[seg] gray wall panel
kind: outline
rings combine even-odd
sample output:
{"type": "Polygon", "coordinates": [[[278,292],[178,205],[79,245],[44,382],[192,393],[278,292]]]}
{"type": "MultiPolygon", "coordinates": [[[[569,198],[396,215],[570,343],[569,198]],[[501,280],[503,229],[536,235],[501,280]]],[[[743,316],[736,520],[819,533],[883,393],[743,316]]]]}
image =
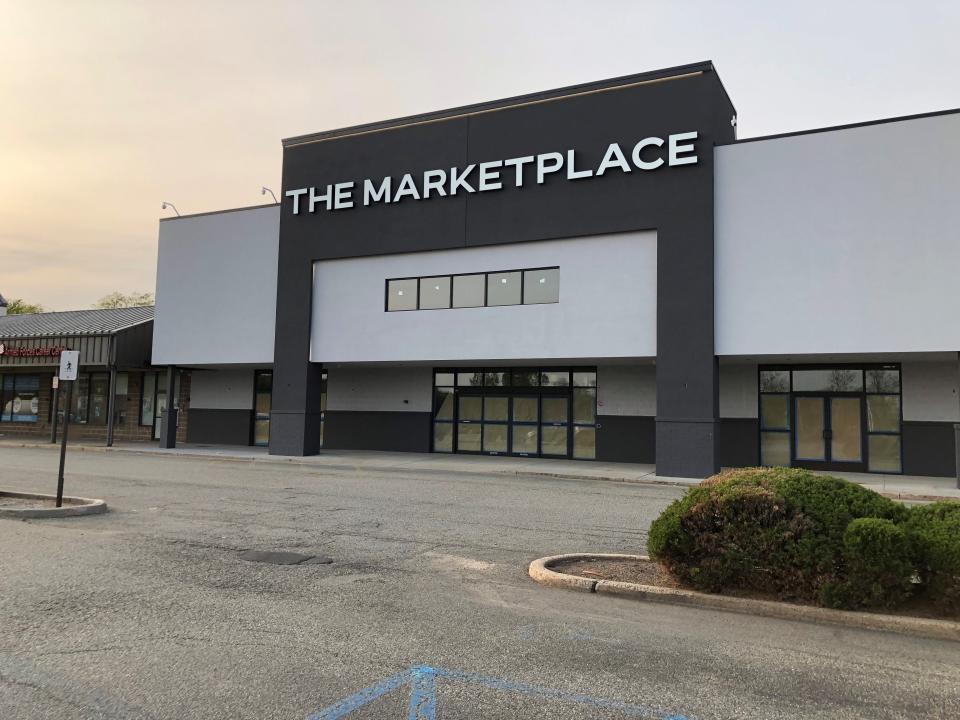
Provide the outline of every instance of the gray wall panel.
{"type": "Polygon", "coordinates": [[[276,205],[221,213],[163,220],[160,224],[157,267],[156,307],[153,344],[153,363],[159,365],[246,364],[272,364],[276,310],[278,233],[280,208],[276,205]]]}
{"type": "Polygon", "coordinates": [[[957,270],[960,265],[960,140],[960,113],[735,144],[716,148],[716,279],[717,355],[734,355],[958,351],[960,347],[960,313],[945,310],[960,306],[957,270]]]}

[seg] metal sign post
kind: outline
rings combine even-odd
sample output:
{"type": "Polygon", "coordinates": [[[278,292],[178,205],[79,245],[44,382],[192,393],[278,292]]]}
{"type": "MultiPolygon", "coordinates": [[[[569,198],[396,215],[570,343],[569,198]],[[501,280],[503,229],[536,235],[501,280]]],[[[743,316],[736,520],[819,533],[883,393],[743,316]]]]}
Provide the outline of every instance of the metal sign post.
{"type": "Polygon", "coordinates": [[[79,351],[63,351],[60,360],[59,380],[68,381],[67,395],[66,399],[60,456],[56,504],[58,508],[62,506],[64,479],[64,471],[70,413],[72,402],[73,387],[78,375],[79,351]]]}
{"type": "Polygon", "coordinates": [[[55,444],[57,440],[59,405],[59,401],[60,397],[59,392],[59,377],[55,375],[52,382],[53,396],[52,400],[53,410],[53,417],[51,427],[51,437],[50,442],[55,444]]]}

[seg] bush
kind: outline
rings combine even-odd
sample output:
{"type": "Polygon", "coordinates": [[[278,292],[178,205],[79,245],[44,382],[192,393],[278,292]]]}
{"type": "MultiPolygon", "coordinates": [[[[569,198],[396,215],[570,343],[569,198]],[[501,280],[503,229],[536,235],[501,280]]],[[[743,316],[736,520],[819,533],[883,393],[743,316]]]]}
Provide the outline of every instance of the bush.
{"type": "MultiPolygon", "coordinates": [[[[907,517],[906,507],[855,484],[838,478],[818,476],[804,470],[783,468],[753,468],[724,472],[690,489],[684,497],[670,505],[651,526],[648,542],[650,555],[664,564],[681,582],[711,593],[731,588],[771,592],[783,599],[798,599],[846,606],[856,601],[857,595],[845,584],[843,593],[836,592],[848,578],[844,539],[850,521],[860,518],[877,518],[899,523],[907,517]]],[[[887,599],[871,596],[871,602],[887,603],[887,599]]]]}
{"type": "Polygon", "coordinates": [[[869,606],[892,607],[909,597],[915,572],[912,560],[911,544],[906,532],[890,520],[879,518],[866,517],[853,520],[847,527],[843,539],[844,578],[823,587],[823,603],[833,607],[848,607],[869,606]]]}
{"type": "Polygon", "coordinates": [[[912,507],[905,526],[913,548],[915,561],[925,593],[942,610],[955,614],[960,613],[960,502],[948,501],[912,507]]]}

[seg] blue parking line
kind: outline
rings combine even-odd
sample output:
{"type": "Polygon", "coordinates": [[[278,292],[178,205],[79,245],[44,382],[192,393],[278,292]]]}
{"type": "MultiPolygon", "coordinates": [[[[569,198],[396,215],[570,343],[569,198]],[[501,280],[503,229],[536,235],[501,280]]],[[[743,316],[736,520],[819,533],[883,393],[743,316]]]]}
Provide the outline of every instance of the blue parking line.
{"type": "Polygon", "coordinates": [[[601,710],[614,711],[626,716],[651,720],[691,720],[685,716],[669,713],[655,707],[631,704],[601,699],[586,695],[507,681],[483,675],[448,670],[421,665],[396,674],[380,682],[356,692],[342,700],[309,716],[306,720],[337,720],[393,690],[409,684],[410,694],[407,709],[407,720],[436,720],[437,701],[436,678],[549,700],[586,705],[601,710]]]}
{"type": "Polygon", "coordinates": [[[336,703],[309,716],[306,720],[336,720],[352,712],[362,706],[403,685],[410,680],[410,671],[403,671],[359,691],[336,703]]]}
{"type": "Polygon", "coordinates": [[[435,682],[436,670],[428,666],[418,666],[411,669],[410,674],[411,691],[408,708],[407,720],[435,720],[436,714],[436,691],[435,682]]]}

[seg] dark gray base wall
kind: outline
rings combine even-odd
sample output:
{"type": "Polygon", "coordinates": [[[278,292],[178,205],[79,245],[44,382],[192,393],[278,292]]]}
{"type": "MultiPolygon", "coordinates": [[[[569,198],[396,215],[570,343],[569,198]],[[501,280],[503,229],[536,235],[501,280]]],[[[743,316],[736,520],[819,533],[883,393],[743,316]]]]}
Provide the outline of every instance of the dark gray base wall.
{"type": "Polygon", "coordinates": [[[903,473],[909,475],[916,475],[950,477],[956,477],[956,453],[953,422],[904,421],[902,427],[903,473]]]}
{"type": "Polygon", "coordinates": [[[252,410],[233,410],[192,408],[188,410],[188,419],[186,441],[190,443],[236,445],[251,445],[252,410]]]}
{"type": "Polygon", "coordinates": [[[597,432],[597,460],[603,461],[651,464],[655,463],[655,449],[656,441],[655,418],[648,416],[597,416],[599,428],[597,432]]]}
{"type": "MultiPolygon", "coordinates": [[[[656,422],[653,416],[598,416],[599,429],[597,436],[597,459],[603,461],[656,464],[656,422]]],[[[757,419],[722,418],[718,421],[720,465],[726,467],[743,467],[756,466],[759,462],[759,432],[757,419]]]]}
{"type": "Polygon", "coordinates": [[[665,477],[704,478],[711,476],[720,469],[717,436],[719,423],[718,419],[698,419],[682,420],[657,418],[656,439],[657,475],[665,477]]]}
{"type": "Polygon", "coordinates": [[[718,425],[720,463],[722,467],[753,467],[759,465],[759,421],[755,418],[721,418],[718,425]]]}
{"type": "Polygon", "coordinates": [[[429,412],[328,411],[325,416],[324,449],[374,450],[429,453],[432,416],[429,412]]]}

